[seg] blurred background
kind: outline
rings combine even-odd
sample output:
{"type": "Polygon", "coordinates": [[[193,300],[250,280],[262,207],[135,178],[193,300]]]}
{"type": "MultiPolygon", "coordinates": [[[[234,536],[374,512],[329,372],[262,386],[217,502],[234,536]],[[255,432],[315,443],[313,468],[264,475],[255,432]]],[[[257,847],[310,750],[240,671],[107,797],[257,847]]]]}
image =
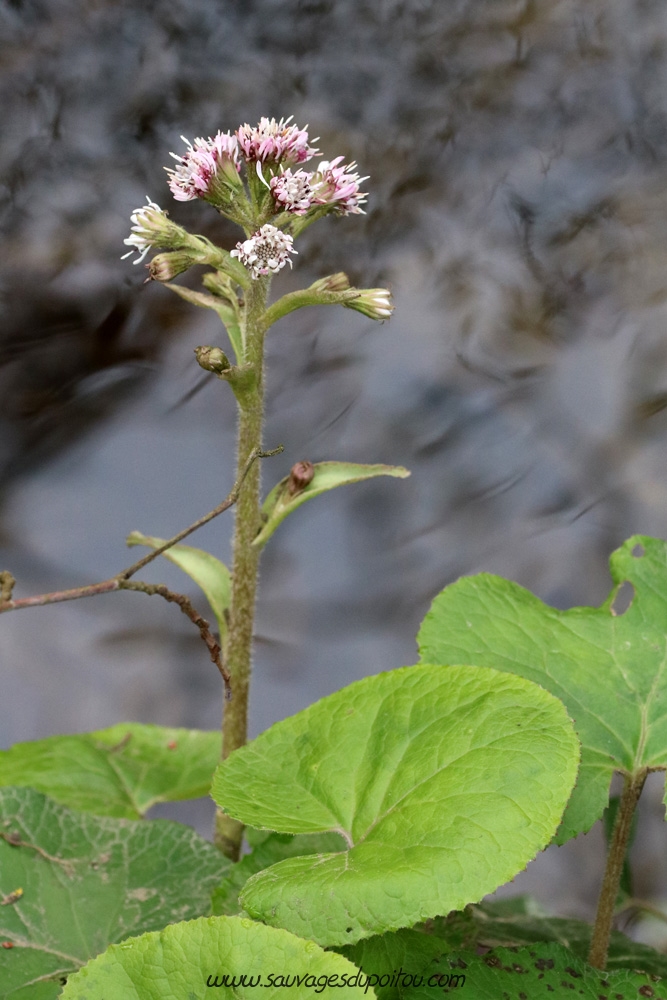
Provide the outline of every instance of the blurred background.
{"type": "MultiPolygon", "coordinates": [[[[360,286],[390,285],[397,306],[390,324],[376,324],[349,310],[303,310],[282,321],[270,333],[266,448],[284,444],[284,454],[262,464],[267,490],[300,459],[400,463],[413,470],[410,480],[382,479],[341,489],[303,507],[276,532],[263,560],[251,720],[253,734],[359,677],[416,661],[415,633],[435,593],[459,576],[485,570],[509,576],[557,607],[600,603],[609,591],[608,556],[632,532],[667,536],[667,9],[659,0],[33,0],[0,0],[0,227],[0,566],[17,576],[16,597],[108,578],[133,560],[123,541],[131,530],[169,537],[220,502],[233,483],[235,404],[227,386],[196,367],[194,346],[226,343],[215,316],[145,282],[145,268],[120,259],[131,212],[151,197],[181,223],[231,249],[241,234],[203,203],[174,203],[163,169],[188,138],[288,114],[318,137],[323,159],[343,154],[369,175],[367,215],[319,222],[299,242],[295,268],[273,283],[277,295],[339,269],[360,286]]],[[[217,729],[221,710],[220,680],[191,624],[165,602],[127,593],[5,615],[0,620],[0,745],[128,720],[217,729]]],[[[560,913],[591,916],[603,865],[603,837],[598,829],[563,848],[549,850],[510,889],[531,892],[560,913]]],[[[646,821],[634,849],[636,892],[667,906],[667,857],[660,775],[652,775],[642,803],[646,821]]],[[[190,540],[227,560],[231,518],[224,515],[190,540]]],[[[200,598],[190,581],[163,560],[144,575],[200,598]]],[[[210,832],[209,802],[161,810],[210,832]]]]}

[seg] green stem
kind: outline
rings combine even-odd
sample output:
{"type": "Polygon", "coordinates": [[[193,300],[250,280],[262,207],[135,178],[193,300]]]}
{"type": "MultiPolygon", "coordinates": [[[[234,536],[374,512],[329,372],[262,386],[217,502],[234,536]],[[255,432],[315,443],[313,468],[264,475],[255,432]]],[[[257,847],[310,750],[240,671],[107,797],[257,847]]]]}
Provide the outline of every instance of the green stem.
{"type": "Polygon", "coordinates": [[[633,815],[649,770],[645,768],[633,774],[626,776],[624,787],[619,804],[608,853],[604,877],[599,899],[595,922],[588,958],[589,964],[603,971],[606,967],[609,944],[622,872],[630,835],[633,815]]]}
{"type": "MultiPolygon", "coordinates": [[[[258,568],[260,552],[251,545],[261,526],[260,505],[260,462],[254,462],[248,472],[236,504],[233,546],[232,592],[226,661],[231,677],[232,699],[224,702],[223,719],[223,760],[247,742],[247,719],[258,568]]],[[[262,318],[265,311],[269,285],[268,277],[254,280],[247,293],[246,306],[246,337],[244,362],[252,366],[256,376],[237,396],[239,407],[237,469],[243,469],[251,453],[261,447],[264,402],[263,353],[264,328],[262,318]]],[[[216,816],[214,843],[225,854],[234,860],[238,859],[243,832],[242,824],[218,810],[216,816]]]]}

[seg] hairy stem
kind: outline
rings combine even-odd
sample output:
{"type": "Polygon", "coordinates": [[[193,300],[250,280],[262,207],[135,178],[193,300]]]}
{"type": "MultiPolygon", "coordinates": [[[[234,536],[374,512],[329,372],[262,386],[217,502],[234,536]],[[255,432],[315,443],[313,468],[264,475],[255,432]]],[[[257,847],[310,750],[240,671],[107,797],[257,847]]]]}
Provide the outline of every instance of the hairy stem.
{"type": "MultiPolygon", "coordinates": [[[[226,656],[233,692],[232,700],[223,702],[223,759],[247,742],[247,716],[258,571],[259,551],[251,545],[261,526],[260,505],[260,466],[255,462],[248,472],[236,503],[233,551],[231,612],[226,656]]],[[[266,307],[269,279],[261,278],[254,281],[247,293],[245,362],[253,366],[255,377],[239,398],[237,468],[243,468],[250,454],[261,447],[264,400],[263,369],[263,349],[264,327],[261,321],[266,307]]],[[[235,860],[239,855],[244,826],[218,809],[216,816],[214,843],[225,854],[235,860]]]]}
{"type": "Polygon", "coordinates": [[[588,957],[589,964],[599,969],[606,969],[608,951],[620,882],[630,834],[633,815],[649,770],[645,768],[632,775],[627,775],[619,804],[608,853],[607,860],[588,957]]]}

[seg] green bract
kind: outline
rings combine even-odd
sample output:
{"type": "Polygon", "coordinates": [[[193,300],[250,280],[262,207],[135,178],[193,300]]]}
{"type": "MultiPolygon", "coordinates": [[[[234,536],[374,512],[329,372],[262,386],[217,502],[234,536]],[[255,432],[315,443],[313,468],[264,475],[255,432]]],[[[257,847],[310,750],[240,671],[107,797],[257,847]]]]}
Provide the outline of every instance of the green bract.
{"type": "MultiPolygon", "coordinates": [[[[231,600],[231,578],[227,566],[207,551],[186,545],[173,545],[161,555],[178,566],[195,581],[204,593],[215,615],[223,648],[226,641],[227,631],[227,614],[231,600]]],[[[126,538],[127,546],[142,545],[155,549],[165,544],[165,539],[145,535],[135,530],[126,538]]]]}
{"type": "Polygon", "coordinates": [[[0,1000],[51,1000],[59,995],[61,977],[76,970],[115,941],[210,912],[210,894],[230,863],[190,828],[164,820],[148,822],[113,819],[72,812],[29,788],[0,789],[0,939],[14,946],[0,949],[0,1000]],[[21,890],[15,903],[6,900],[21,890]]]}
{"type": "Polygon", "coordinates": [[[285,860],[250,878],[241,894],[241,903],[250,915],[328,945],[344,944],[386,930],[402,927],[475,901],[515,875],[552,838],[575,780],[579,751],[572,725],[559,701],[530,682],[486,669],[421,666],[401,669],[359,681],[278,724],[230,756],[217,770],[211,794],[226,813],[245,823],[286,833],[340,832],[349,846],[347,851],[285,860]]]}
{"type": "Polygon", "coordinates": [[[100,815],[138,819],[157,803],[194,798],[208,794],[212,775],[220,756],[221,737],[219,733],[128,723],[85,734],[56,736],[37,741],[20,743],[5,751],[0,751],[0,786],[29,786],[48,794],[62,805],[100,815]]]}
{"type": "Polygon", "coordinates": [[[342,956],[330,953],[285,931],[267,927],[247,919],[228,917],[213,917],[174,925],[158,933],[147,934],[112,947],[70,979],[62,994],[62,1000],[197,1000],[209,996],[238,999],[252,996],[278,999],[311,1000],[314,996],[373,1000],[374,993],[357,985],[343,985],[344,977],[353,980],[359,971],[342,956]],[[241,985],[241,976],[255,980],[253,985],[241,985]],[[234,985],[223,985],[225,975],[234,978],[234,985]],[[328,978],[332,986],[322,985],[328,978]]]}
{"type": "Polygon", "coordinates": [[[644,769],[663,770],[667,767],[667,546],[664,541],[635,535],[610,557],[613,590],[601,608],[581,607],[562,612],[552,608],[515,583],[486,574],[463,578],[445,589],[435,600],[417,636],[421,655],[425,662],[456,663],[465,660],[520,675],[542,685],[563,701],[575,723],[582,745],[581,772],[556,841],[560,843],[590,828],[602,813],[608,799],[610,779],[615,770],[633,776],[644,769]],[[632,585],[632,602],[625,612],[617,602],[622,585],[627,581],[632,585]]]}
{"type": "Polygon", "coordinates": [[[342,485],[349,484],[384,475],[402,478],[408,477],[411,473],[403,467],[377,464],[369,465],[331,461],[314,463],[312,480],[301,489],[295,492],[290,492],[290,476],[283,478],[268,494],[262,506],[263,527],[252,544],[257,547],[263,547],[282,521],[303,503],[327,491],[342,485]]]}

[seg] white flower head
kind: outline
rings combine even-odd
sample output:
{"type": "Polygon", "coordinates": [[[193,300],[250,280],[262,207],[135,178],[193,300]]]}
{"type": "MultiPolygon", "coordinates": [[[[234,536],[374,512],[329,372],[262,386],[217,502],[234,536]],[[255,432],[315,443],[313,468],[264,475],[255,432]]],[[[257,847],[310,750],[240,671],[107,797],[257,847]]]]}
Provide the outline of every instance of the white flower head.
{"type": "Polygon", "coordinates": [[[287,264],[292,265],[289,255],[298,253],[293,247],[293,238],[267,222],[253,236],[244,241],[240,241],[231,252],[231,257],[236,257],[250,270],[252,279],[278,272],[287,264]]]}
{"type": "Polygon", "coordinates": [[[382,321],[390,318],[394,310],[390,290],[383,288],[356,290],[357,294],[348,300],[343,302],[343,305],[356,310],[374,320],[382,321]]]}
{"type": "Polygon", "coordinates": [[[131,216],[132,225],[130,237],[122,241],[132,248],[120,258],[125,259],[136,251],[139,255],[132,263],[139,264],[150,250],[157,246],[161,245],[160,237],[167,219],[166,213],[157,204],[147,197],[147,205],[136,210],[131,216]]]}

